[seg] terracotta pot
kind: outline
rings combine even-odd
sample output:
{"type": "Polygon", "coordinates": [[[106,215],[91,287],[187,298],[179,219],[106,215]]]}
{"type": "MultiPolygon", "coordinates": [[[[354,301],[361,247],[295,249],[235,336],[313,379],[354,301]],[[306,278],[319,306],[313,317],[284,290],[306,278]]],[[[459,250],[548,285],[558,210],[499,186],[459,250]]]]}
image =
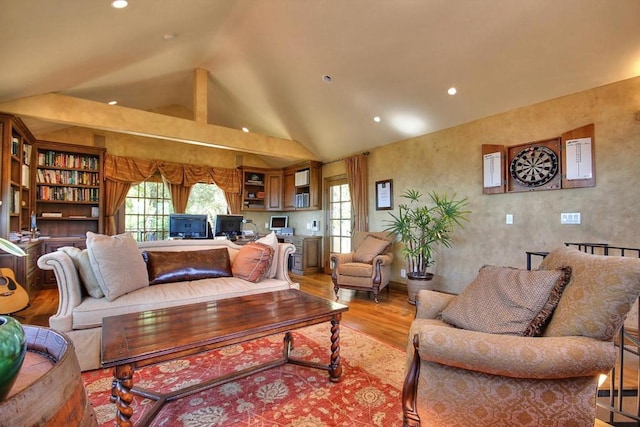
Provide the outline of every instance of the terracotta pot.
{"type": "Polygon", "coordinates": [[[14,318],[7,316],[0,316],[0,401],[5,399],[16,379],[26,355],[26,340],[24,331],[20,323],[14,318]]]}
{"type": "Polygon", "coordinates": [[[413,275],[409,273],[407,277],[408,303],[415,305],[416,303],[416,298],[417,294],[420,290],[429,289],[433,289],[433,284],[432,280],[434,276],[432,273],[427,273],[424,275],[413,275]]]}

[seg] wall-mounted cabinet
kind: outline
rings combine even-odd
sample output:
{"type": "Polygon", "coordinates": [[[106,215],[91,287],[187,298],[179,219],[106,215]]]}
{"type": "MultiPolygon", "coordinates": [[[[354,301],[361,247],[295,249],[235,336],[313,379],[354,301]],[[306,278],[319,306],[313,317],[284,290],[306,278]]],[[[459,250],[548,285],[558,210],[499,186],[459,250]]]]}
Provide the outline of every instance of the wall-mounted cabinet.
{"type": "Polygon", "coordinates": [[[0,115],[0,132],[2,146],[0,151],[2,172],[1,171],[0,186],[1,201],[0,210],[0,236],[4,238],[11,238],[11,240],[19,240],[19,233],[30,230],[31,200],[31,173],[34,138],[20,119],[9,116],[0,115]]]}
{"type": "Polygon", "coordinates": [[[103,184],[102,169],[104,149],[98,148],[48,142],[38,142],[36,146],[34,176],[35,187],[34,192],[34,202],[37,219],[37,225],[42,234],[54,237],[84,237],[87,231],[103,233],[103,184]]]}
{"type": "Polygon", "coordinates": [[[322,185],[321,178],[321,167],[319,162],[308,161],[284,169],[284,210],[317,210],[321,209],[321,189],[322,185]]]}
{"type": "Polygon", "coordinates": [[[266,169],[241,167],[243,179],[243,191],[242,198],[244,211],[282,211],[305,210],[321,210],[321,170],[320,163],[310,161],[291,166],[284,169],[266,169]]]}

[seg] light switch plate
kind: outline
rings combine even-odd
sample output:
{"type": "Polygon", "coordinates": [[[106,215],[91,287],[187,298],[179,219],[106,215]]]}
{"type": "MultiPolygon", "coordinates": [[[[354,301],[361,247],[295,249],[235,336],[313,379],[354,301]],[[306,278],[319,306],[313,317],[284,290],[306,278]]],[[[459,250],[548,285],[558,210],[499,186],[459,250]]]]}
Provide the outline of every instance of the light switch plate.
{"type": "Polygon", "coordinates": [[[581,224],[581,214],[579,213],[561,213],[561,224],[581,224]]]}
{"type": "Polygon", "coordinates": [[[506,214],[506,224],[510,224],[509,225],[513,224],[513,214],[506,214]]]}

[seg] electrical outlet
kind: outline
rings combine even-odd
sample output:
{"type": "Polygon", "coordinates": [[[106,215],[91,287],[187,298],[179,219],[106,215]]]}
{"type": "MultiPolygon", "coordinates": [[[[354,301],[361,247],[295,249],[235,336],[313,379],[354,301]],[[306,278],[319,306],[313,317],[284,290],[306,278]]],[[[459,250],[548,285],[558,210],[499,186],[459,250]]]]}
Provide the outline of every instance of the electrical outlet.
{"type": "Polygon", "coordinates": [[[402,278],[406,278],[406,269],[401,269],[400,272],[400,274],[402,278]]]}

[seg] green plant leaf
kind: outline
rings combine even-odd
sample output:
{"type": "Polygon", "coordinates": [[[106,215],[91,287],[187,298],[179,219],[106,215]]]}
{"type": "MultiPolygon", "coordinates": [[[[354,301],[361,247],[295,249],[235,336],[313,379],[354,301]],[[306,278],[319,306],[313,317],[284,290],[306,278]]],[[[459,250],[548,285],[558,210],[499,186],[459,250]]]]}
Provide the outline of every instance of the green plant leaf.
{"type": "Polygon", "coordinates": [[[8,240],[1,238],[0,239],[0,250],[16,256],[25,256],[27,255],[22,248],[21,248],[12,242],[8,240]]]}

